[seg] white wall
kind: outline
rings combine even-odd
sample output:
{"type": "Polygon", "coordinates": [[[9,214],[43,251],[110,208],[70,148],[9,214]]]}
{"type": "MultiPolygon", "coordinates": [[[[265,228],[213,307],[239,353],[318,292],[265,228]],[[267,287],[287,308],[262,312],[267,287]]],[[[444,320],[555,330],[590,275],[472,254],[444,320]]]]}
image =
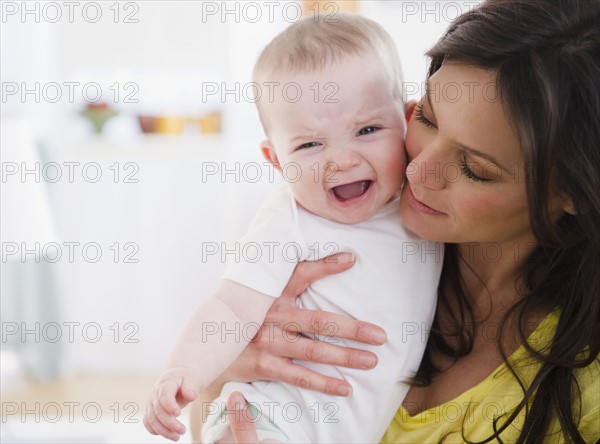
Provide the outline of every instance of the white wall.
{"type": "MultiPolygon", "coordinates": [[[[265,193],[273,186],[265,175],[256,185],[230,178],[224,183],[201,174],[208,161],[232,166],[261,161],[257,145],[263,136],[253,104],[230,96],[224,101],[214,96],[202,103],[202,82],[226,82],[228,87],[249,82],[252,65],[263,46],[293,18],[294,6],[279,2],[270,21],[267,7],[261,6],[262,19],[251,24],[254,12],[239,4],[240,15],[207,15],[207,8],[221,7],[222,2],[187,2],[148,1],[131,3],[135,8],[121,4],[119,22],[115,24],[111,2],[101,2],[102,19],[93,24],[77,10],[71,24],[65,8],[59,22],[49,24],[40,5],[40,24],[31,16],[3,15],[2,38],[2,82],[59,82],[100,83],[106,98],[111,98],[109,85],[133,82],[138,86],[138,103],[112,103],[122,113],[107,124],[104,139],[90,137],[88,124],[77,113],[85,103],[79,91],[73,103],[24,100],[2,95],[2,117],[15,116],[29,119],[37,139],[44,146],[46,159],[39,162],[96,162],[103,168],[104,180],[93,185],[80,178],[73,183],[63,180],[55,184],[45,182],[61,242],[96,242],[102,245],[104,256],[115,253],[107,249],[116,242],[134,242],[139,248],[135,265],[105,260],[92,264],[80,258],[73,263],[61,262],[53,268],[60,280],[60,322],[98,323],[103,329],[103,340],[93,343],[80,338],[73,343],[62,341],[65,371],[139,371],[160,369],[179,327],[197,303],[213,289],[224,266],[218,261],[201,262],[202,243],[233,239],[242,234],[265,193]],[[222,136],[204,138],[193,132],[182,136],[140,137],[135,119],[136,113],[202,113],[214,109],[223,111],[224,129],[222,136]],[[137,184],[110,181],[114,162],[137,164],[137,184]],[[126,322],[134,322],[138,329],[134,336],[138,343],[124,343],[122,334],[135,331],[123,329],[126,322]],[[116,344],[114,340],[114,322],[119,322],[122,336],[116,344]],[[123,23],[126,13],[133,13],[137,23],[123,23]]],[[[396,40],[403,62],[406,81],[420,85],[427,69],[423,52],[436,41],[460,7],[465,11],[476,2],[437,2],[359,1],[359,12],[380,22],[396,40]]],[[[2,219],[19,216],[2,213],[2,219]]],[[[233,11],[236,3],[226,2],[233,11]]],[[[7,300],[16,295],[2,294],[7,300]]]]}

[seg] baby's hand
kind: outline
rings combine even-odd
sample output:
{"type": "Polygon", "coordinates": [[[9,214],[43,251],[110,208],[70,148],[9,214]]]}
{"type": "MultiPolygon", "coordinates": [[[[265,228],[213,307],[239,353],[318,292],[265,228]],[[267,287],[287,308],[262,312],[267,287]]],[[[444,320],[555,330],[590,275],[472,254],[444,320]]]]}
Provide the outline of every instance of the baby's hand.
{"type": "Polygon", "coordinates": [[[181,413],[181,409],[197,398],[200,389],[199,384],[199,378],[193,374],[189,369],[178,367],[180,368],[170,368],[164,371],[155,386],[147,406],[143,421],[146,428],[149,432],[155,435],[160,435],[168,439],[176,441],[185,433],[186,429],[184,425],[176,419],[181,413]]]}

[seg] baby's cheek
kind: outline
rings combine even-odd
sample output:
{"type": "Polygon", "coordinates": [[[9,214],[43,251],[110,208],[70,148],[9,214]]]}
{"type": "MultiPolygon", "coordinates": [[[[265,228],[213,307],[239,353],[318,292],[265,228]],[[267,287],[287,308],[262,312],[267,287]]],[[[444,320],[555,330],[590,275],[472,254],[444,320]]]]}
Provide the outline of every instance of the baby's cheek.
{"type": "Polygon", "coordinates": [[[406,170],[408,163],[406,149],[404,142],[403,141],[402,148],[400,154],[400,164],[401,176],[403,180],[406,174],[406,170]]]}
{"type": "Polygon", "coordinates": [[[407,126],[406,137],[404,141],[404,151],[412,160],[416,157],[420,151],[419,140],[419,129],[413,121],[415,119],[412,119],[407,126]]]}
{"type": "Polygon", "coordinates": [[[406,173],[407,161],[407,157],[405,151],[404,145],[402,142],[401,148],[397,150],[394,154],[390,159],[384,160],[383,164],[384,164],[387,177],[391,178],[395,183],[399,182],[401,184],[403,181],[406,173]]]}

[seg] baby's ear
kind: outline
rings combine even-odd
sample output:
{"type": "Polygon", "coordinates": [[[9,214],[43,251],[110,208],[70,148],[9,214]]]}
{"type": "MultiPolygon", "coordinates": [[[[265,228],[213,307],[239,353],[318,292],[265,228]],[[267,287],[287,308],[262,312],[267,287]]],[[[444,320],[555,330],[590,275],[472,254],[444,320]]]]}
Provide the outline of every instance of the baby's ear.
{"type": "Polygon", "coordinates": [[[273,145],[269,140],[265,140],[261,142],[260,147],[264,157],[270,164],[274,166],[274,168],[281,172],[282,170],[278,160],[278,158],[273,145]]]}
{"type": "Polygon", "coordinates": [[[411,118],[415,108],[418,102],[415,99],[411,100],[405,104],[404,109],[407,124],[409,122],[411,118]]]}

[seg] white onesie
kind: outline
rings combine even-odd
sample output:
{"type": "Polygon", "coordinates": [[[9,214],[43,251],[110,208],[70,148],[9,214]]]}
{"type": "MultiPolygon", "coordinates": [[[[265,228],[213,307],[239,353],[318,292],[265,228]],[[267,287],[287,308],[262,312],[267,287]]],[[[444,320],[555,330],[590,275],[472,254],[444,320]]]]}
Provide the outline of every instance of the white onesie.
{"type": "Polygon", "coordinates": [[[406,381],[415,375],[423,355],[436,306],[437,288],[443,260],[443,245],[417,238],[403,227],[399,211],[399,199],[390,202],[369,220],[351,225],[334,222],[312,214],[298,204],[285,184],[270,195],[259,210],[248,231],[237,247],[241,253],[239,259],[229,264],[224,277],[272,297],[280,296],[298,261],[321,259],[336,252],[355,252],[356,264],[348,270],[316,281],[299,297],[299,305],[304,308],[329,311],[376,324],[385,329],[388,339],[384,346],[374,346],[330,337],[336,332],[336,325],[322,326],[320,340],[374,352],[378,357],[378,364],[373,370],[359,370],[301,361],[297,361],[314,371],[345,380],[354,388],[350,397],[337,397],[280,382],[228,383],[222,389],[220,398],[204,408],[210,413],[202,431],[202,443],[213,442],[223,436],[228,427],[225,412],[228,395],[234,391],[241,391],[253,408],[260,439],[271,438],[286,442],[379,442],[409,389],[406,381]]]}

